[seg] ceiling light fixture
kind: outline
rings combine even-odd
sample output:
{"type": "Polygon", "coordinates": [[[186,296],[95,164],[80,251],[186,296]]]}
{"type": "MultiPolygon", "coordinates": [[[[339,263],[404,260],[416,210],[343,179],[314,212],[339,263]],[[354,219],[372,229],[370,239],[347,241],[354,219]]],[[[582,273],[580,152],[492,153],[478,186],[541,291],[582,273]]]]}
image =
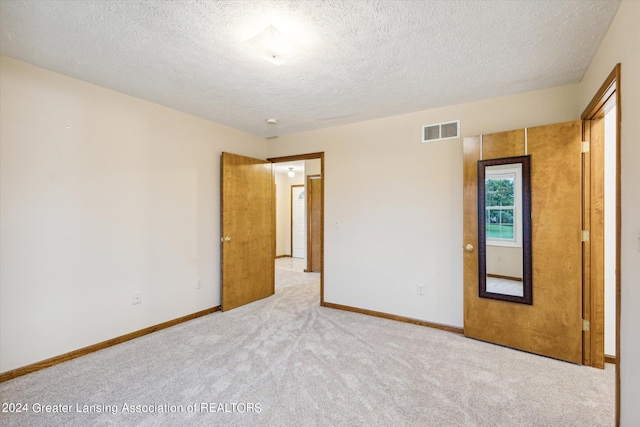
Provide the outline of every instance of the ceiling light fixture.
{"type": "Polygon", "coordinates": [[[270,118],[266,120],[266,123],[272,125],[276,125],[278,123],[277,119],[273,118],[270,118]]]}
{"type": "Polygon", "coordinates": [[[246,47],[264,59],[276,65],[280,65],[293,58],[306,52],[306,49],[299,45],[276,29],[272,24],[259,33],[241,44],[246,47]]]}
{"type": "Polygon", "coordinates": [[[296,175],[295,174],[293,170],[295,168],[291,167],[288,167],[289,171],[287,173],[288,177],[292,178],[296,175]]]}

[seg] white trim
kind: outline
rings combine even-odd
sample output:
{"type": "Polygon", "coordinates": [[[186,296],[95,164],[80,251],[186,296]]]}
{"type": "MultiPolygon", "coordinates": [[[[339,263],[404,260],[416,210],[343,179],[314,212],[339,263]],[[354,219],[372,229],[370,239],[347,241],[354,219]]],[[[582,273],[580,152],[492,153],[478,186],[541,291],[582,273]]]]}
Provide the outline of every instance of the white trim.
{"type": "MultiPolygon", "coordinates": [[[[511,177],[515,175],[514,190],[514,240],[500,239],[491,239],[486,236],[485,241],[487,246],[518,247],[522,247],[523,241],[523,219],[519,212],[522,212],[522,164],[514,165],[510,163],[505,165],[498,165],[490,166],[485,169],[485,181],[491,177],[495,177],[499,179],[501,177],[507,176],[511,177]]],[[[490,206],[485,206],[485,211],[490,208],[490,206]]]]}

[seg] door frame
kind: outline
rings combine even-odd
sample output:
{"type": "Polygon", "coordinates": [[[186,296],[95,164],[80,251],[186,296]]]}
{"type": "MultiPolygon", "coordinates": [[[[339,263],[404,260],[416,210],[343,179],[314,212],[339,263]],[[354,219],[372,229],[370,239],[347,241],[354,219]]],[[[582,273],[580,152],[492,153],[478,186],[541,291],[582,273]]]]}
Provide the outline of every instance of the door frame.
{"type": "MultiPolygon", "coordinates": [[[[312,236],[312,211],[313,193],[311,190],[311,180],[320,179],[320,185],[322,186],[322,176],[317,174],[312,175],[307,175],[305,183],[307,195],[306,202],[306,255],[307,267],[305,271],[309,272],[313,272],[313,263],[312,236]]],[[[320,193],[321,205],[323,200],[322,193],[322,187],[321,189],[320,193]]],[[[321,211],[321,220],[323,215],[321,211]]],[[[321,260],[321,267],[322,265],[322,258],[321,260]]]]}
{"type": "Polygon", "coordinates": [[[325,189],[325,179],[324,156],[324,152],[311,153],[294,155],[269,158],[266,160],[275,163],[281,163],[295,161],[320,159],[321,169],[320,175],[321,183],[321,192],[322,196],[321,205],[321,248],[320,253],[321,259],[320,282],[320,305],[324,305],[324,233],[325,189]]]}
{"type": "MultiPolygon", "coordinates": [[[[621,66],[619,62],[610,73],[605,80],[581,115],[583,122],[583,139],[589,141],[591,137],[590,132],[592,121],[599,116],[608,100],[615,94],[616,112],[616,148],[616,232],[615,277],[616,287],[616,335],[615,376],[616,380],[615,389],[615,411],[616,425],[620,424],[620,326],[621,282],[620,272],[621,260],[621,177],[621,92],[620,88],[621,78],[621,66]]],[[[591,273],[591,258],[604,256],[604,251],[589,244],[585,247],[583,259],[584,278],[583,287],[583,293],[585,300],[585,317],[590,323],[590,329],[604,333],[604,321],[603,317],[594,312],[600,307],[604,307],[604,295],[594,288],[591,273]]],[[[590,342],[583,347],[590,353],[586,356],[593,362],[596,350],[595,345],[591,345],[597,337],[585,334],[585,340],[590,342]]],[[[584,172],[590,177],[595,168],[604,166],[590,162],[590,157],[585,159],[584,172]]],[[[602,161],[601,156],[597,161],[602,161]]],[[[584,363],[589,365],[594,363],[584,363]]]]}

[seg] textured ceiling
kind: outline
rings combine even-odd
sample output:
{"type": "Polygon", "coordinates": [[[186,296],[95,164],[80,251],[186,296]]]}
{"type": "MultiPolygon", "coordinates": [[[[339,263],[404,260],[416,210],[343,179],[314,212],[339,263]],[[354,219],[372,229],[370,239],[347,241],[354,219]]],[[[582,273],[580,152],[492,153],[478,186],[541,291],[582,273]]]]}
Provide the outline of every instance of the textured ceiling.
{"type": "Polygon", "coordinates": [[[107,1],[25,1],[1,0],[0,5],[0,53],[30,63],[255,134],[268,137],[445,106],[572,83],[579,83],[621,3],[616,0],[542,1],[107,1]],[[280,66],[265,61],[239,44],[272,24],[310,51],[280,66]],[[266,125],[266,118],[277,117],[279,125],[266,125]]]}

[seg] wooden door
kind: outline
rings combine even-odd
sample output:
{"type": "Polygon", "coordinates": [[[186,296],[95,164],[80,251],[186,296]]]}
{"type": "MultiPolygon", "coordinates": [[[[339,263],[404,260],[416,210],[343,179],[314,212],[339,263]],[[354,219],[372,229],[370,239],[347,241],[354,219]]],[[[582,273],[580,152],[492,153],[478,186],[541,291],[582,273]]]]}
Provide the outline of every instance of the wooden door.
{"type": "Polygon", "coordinates": [[[269,296],[274,294],[275,256],[275,192],[272,166],[270,162],[222,152],[221,163],[221,210],[222,284],[222,310],[228,310],[269,296]]]}
{"type": "Polygon", "coordinates": [[[579,364],[582,360],[582,267],[581,216],[581,121],[576,121],[494,134],[464,139],[464,246],[470,244],[474,249],[464,252],[464,332],[466,336],[579,364]],[[526,155],[531,155],[531,168],[532,286],[533,304],[528,305],[478,297],[478,259],[477,160],[526,155]]]}
{"type": "Polygon", "coordinates": [[[322,214],[322,180],[320,176],[315,175],[307,177],[307,186],[308,238],[307,261],[307,271],[320,272],[322,268],[322,239],[321,226],[322,222],[321,218],[322,214]]]}

